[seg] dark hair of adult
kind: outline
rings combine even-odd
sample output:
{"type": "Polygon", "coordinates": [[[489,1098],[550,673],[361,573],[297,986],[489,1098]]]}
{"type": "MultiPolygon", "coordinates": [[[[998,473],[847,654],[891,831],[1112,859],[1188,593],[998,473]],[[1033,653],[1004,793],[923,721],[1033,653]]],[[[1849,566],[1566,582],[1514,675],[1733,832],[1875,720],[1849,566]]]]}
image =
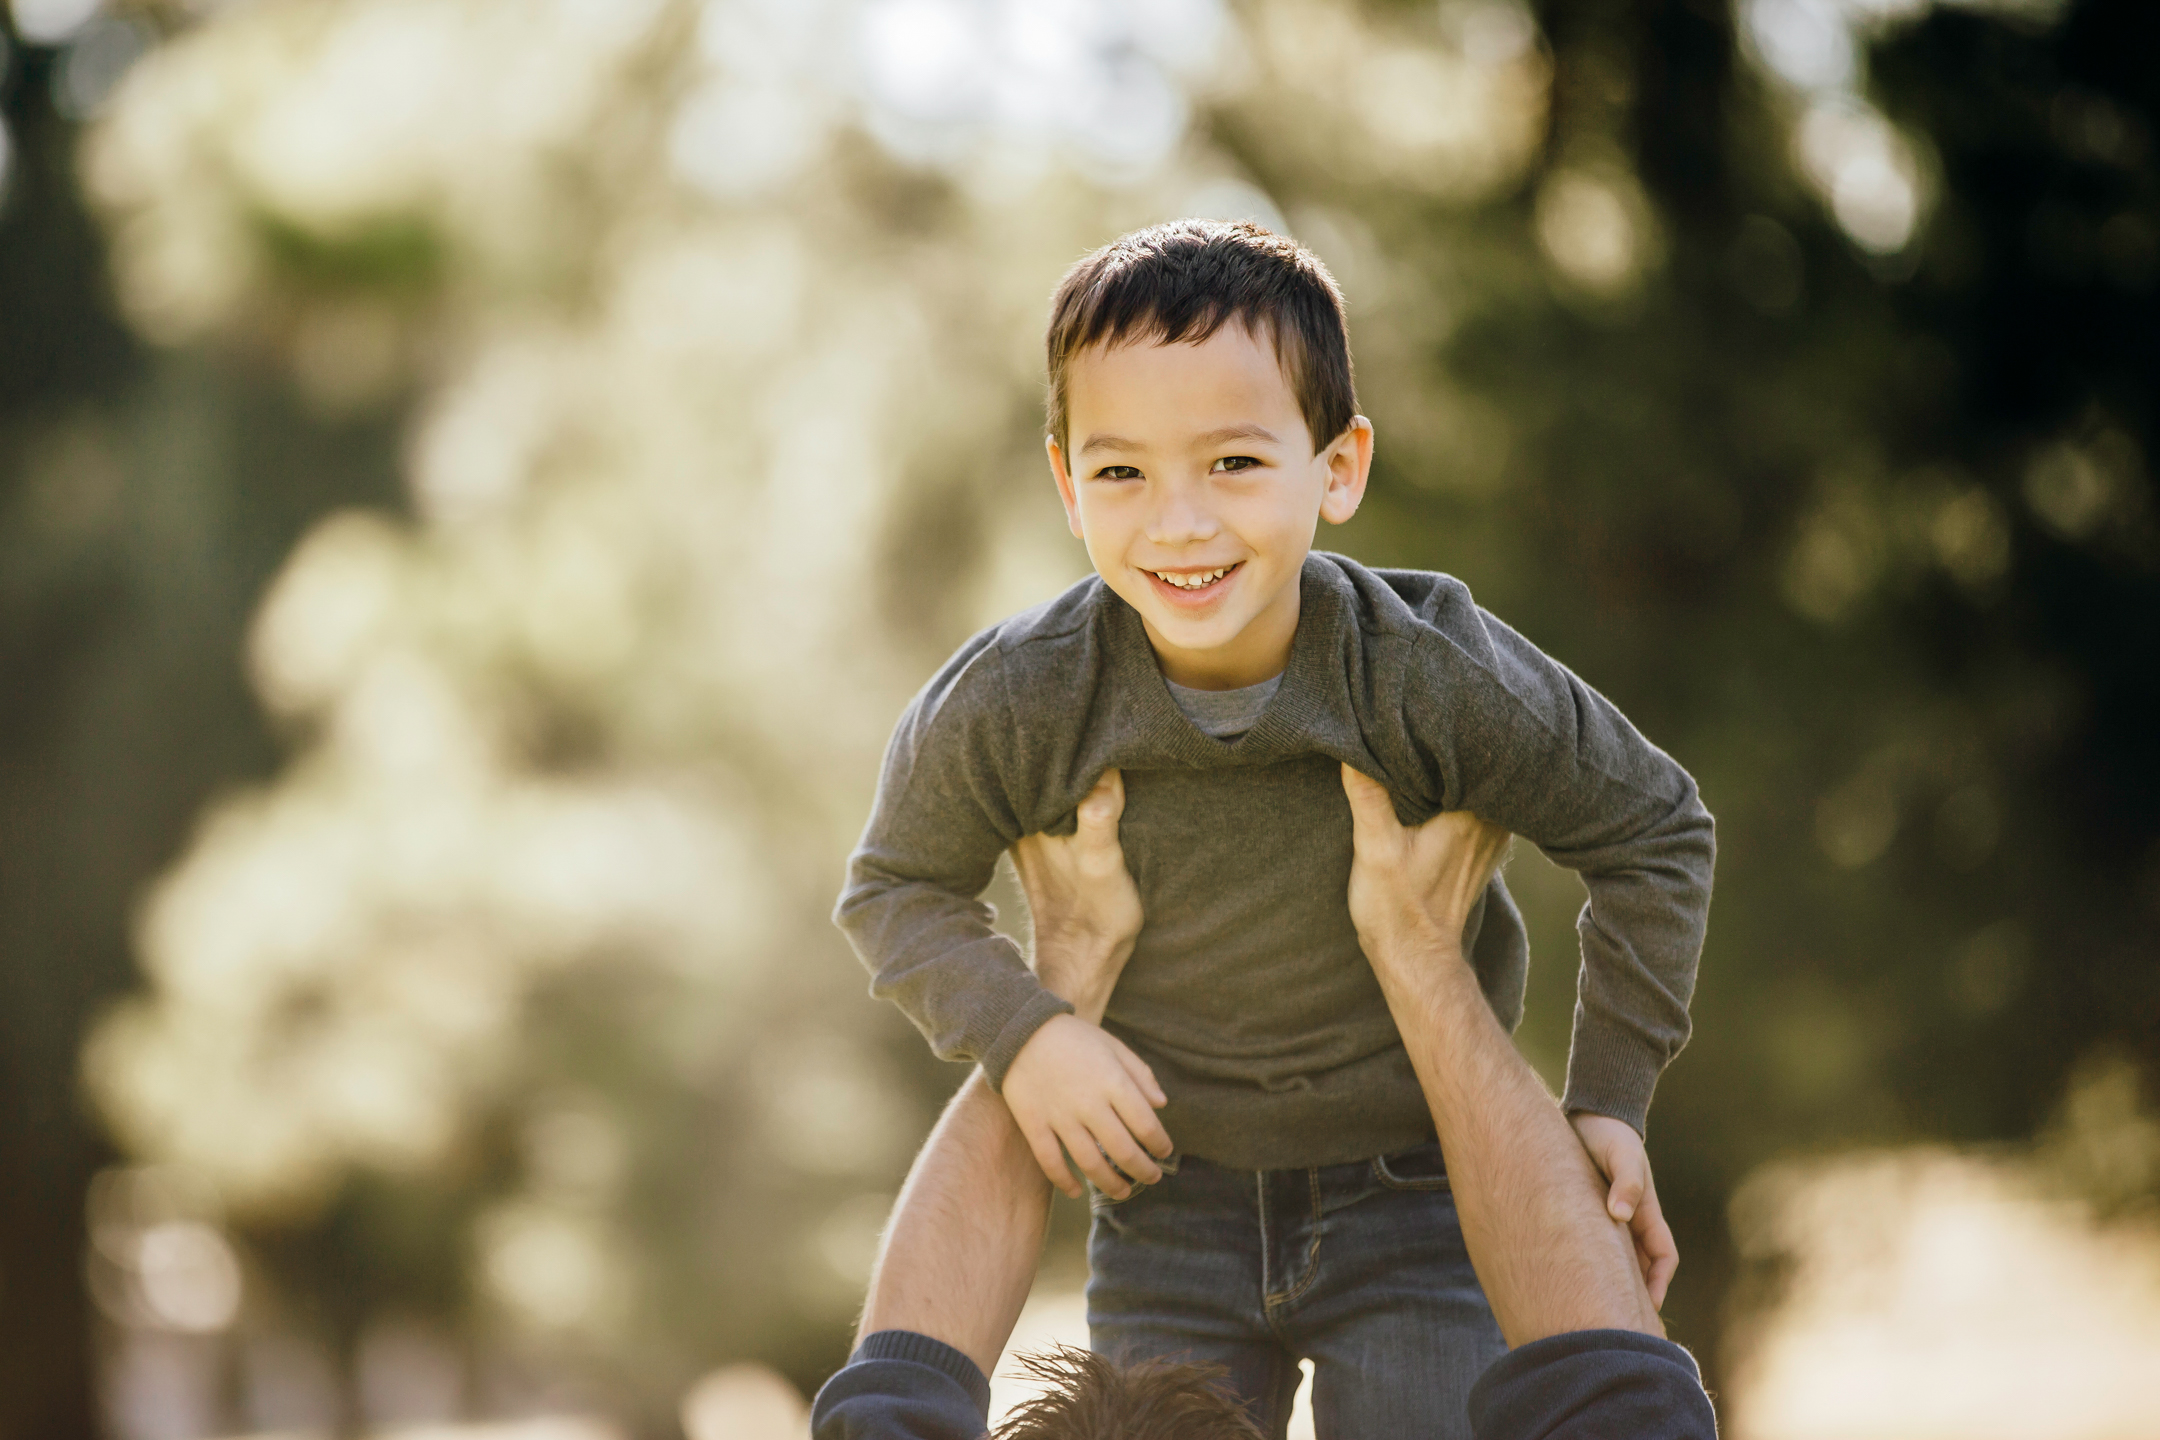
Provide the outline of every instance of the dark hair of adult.
{"type": "Polygon", "coordinates": [[[1224,1385],[1224,1372],[1218,1367],[1168,1362],[1145,1362],[1121,1366],[1083,1349],[1064,1346],[1021,1358],[1020,1365],[1049,1388],[1014,1408],[995,1432],[992,1440],[1263,1440],[1244,1407],[1224,1385]]]}
{"type": "Polygon", "coordinates": [[[1234,320],[1256,338],[1271,339],[1317,451],[1343,433],[1357,411],[1342,294],[1321,260],[1296,242],[1251,223],[1185,219],[1134,231],[1089,254],[1070,269],[1055,292],[1047,335],[1049,433],[1068,449],[1068,372],[1074,357],[1091,346],[1137,341],[1201,343],[1234,320]]]}

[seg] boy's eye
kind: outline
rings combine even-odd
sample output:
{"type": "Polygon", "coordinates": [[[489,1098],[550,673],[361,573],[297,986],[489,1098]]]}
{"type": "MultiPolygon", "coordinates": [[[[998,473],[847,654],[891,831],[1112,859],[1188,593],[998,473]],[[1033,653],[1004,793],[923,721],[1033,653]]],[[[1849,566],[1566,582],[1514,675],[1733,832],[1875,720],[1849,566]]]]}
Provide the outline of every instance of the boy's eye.
{"type": "Polygon", "coordinates": [[[1257,467],[1260,463],[1256,458],[1248,456],[1228,456],[1217,459],[1211,468],[1211,473],[1232,473],[1257,467]]]}
{"type": "Polygon", "coordinates": [[[1125,480],[1142,478],[1137,468],[1127,465],[1108,465],[1095,472],[1095,478],[1109,480],[1125,480]]]}

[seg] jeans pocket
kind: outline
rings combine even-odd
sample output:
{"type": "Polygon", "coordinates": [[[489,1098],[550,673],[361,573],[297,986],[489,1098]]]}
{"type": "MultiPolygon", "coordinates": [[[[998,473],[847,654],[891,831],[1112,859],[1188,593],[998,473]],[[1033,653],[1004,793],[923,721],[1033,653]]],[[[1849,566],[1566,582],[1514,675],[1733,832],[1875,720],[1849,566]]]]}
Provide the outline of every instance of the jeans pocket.
{"type": "Polygon", "coordinates": [[[1435,1141],[1376,1158],[1372,1162],[1375,1179],[1388,1188],[1400,1191],[1440,1191],[1450,1188],[1440,1145],[1435,1141]]]}

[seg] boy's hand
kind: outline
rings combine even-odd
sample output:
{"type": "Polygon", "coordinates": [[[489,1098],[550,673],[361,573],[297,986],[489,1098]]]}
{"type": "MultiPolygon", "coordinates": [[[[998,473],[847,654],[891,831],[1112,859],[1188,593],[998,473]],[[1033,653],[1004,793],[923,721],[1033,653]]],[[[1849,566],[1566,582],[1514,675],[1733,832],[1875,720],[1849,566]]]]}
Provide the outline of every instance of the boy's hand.
{"type": "Polygon", "coordinates": [[[1631,1126],[1620,1120],[1589,1112],[1578,1112],[1569,1117],[1582,1144],[1610,1184],[1606,1207],[1614,1219],[1629,1225],[1642,1275],[1653,1306],[1661,1308],[1679,1259],[1676,1243],[1659,1205],[1644,1142],[1631,1126]]]}
{"type": "Polygon", "coordinates": [[[1073,1004],[1081,1017],[1098,1022],[1144,921],[1137,889],[1125,864],[1117,832],[1125,799],[1119,770],[1107,770],[1079,805],[1076,833],[1068,838],[1037,834],[1023,838],[1010,851],[1028,901],[1033,925],[1036,973],[1046,989],[1073,1004]]]}
{"type": "Polygon", "coordinates": [[[1153,1159],[1171,1154],[1171,1142],[1153,1111],[1167,1100],[1145,1062],[1097,1025],[1144,921],[1137,889],[1125,865],[1117,833],[1124,801],[1121,773],[1107,770],[1079,805],[1076,833],[1069,837],[1032,834],[1011,847],[1014,863],[1029,902],[1034,933],[1036,973],[1046,988],[1076,1006],[1077,1016],[1057,1016],[1032,1035],[1007,1069],[1002,1095],[1046,1175],[1061,1191],[1076,1198],[1082,1193],[1060,1147],[1103,1192],[1121,1200],[1131,1194],[1132,1182],[1155,1183],[1163,1174],[1153,1159]]]}
{"type": "Polygon", "coordinates": [[[1132,1181],[1150,1185],[1163,1177],[1154,1159],[1172,1154],[1171,1142],[1153,1111],[1167,1102],[1149,1067],[1125,1045],[1086,1019],[1060,1013],[1037,1030],[1020,1049],[1006,1072],[1001,1094],[1046,1176],[1060,1191],[1076,1199],[1083,1193],[1060,1152],[1060,1146],[1100,1190],[1118,1200],[1132,1194],[1132,1181]]]}
{"type": "Polygon", "coordinates": [[[1415,828],[1401,825],[1385,787],[1345,764],[1341,779],[1353,813],[1355,854],[1348,889],[1349,910],[1366,954],[1379,967],[1438,948],[1459,949],[1464,925],[1510,840],[1509,832],[1466,811],[1444,812],[1415,828]]]}

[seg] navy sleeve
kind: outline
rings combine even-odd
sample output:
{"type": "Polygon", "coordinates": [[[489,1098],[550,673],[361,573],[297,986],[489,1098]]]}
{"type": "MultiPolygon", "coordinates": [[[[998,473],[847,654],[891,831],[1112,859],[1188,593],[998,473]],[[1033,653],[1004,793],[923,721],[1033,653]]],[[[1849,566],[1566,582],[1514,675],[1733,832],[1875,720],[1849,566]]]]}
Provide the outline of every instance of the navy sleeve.
{"type": "Polygon", "coordinates": [[[1515,1349],[1490,1366],[1474,1385],[1467,1403],[1475,1440],[1716,1440],[1716,1419],[1693,1357],[1678,1345],[1660,1338],[1623,1330],[1591,1330],[1552,1336],[1515,1349]]]}
{"type": "Polygon", "coordinates": [[[901,1329],[870,1334],[846,1364],[821,1387],[812,1406],[811,1429],[812,1440],[976,1440],[986,1434],[990,1386],[978,1367],[963,1353],[930,1337],[901,1329]]]}

